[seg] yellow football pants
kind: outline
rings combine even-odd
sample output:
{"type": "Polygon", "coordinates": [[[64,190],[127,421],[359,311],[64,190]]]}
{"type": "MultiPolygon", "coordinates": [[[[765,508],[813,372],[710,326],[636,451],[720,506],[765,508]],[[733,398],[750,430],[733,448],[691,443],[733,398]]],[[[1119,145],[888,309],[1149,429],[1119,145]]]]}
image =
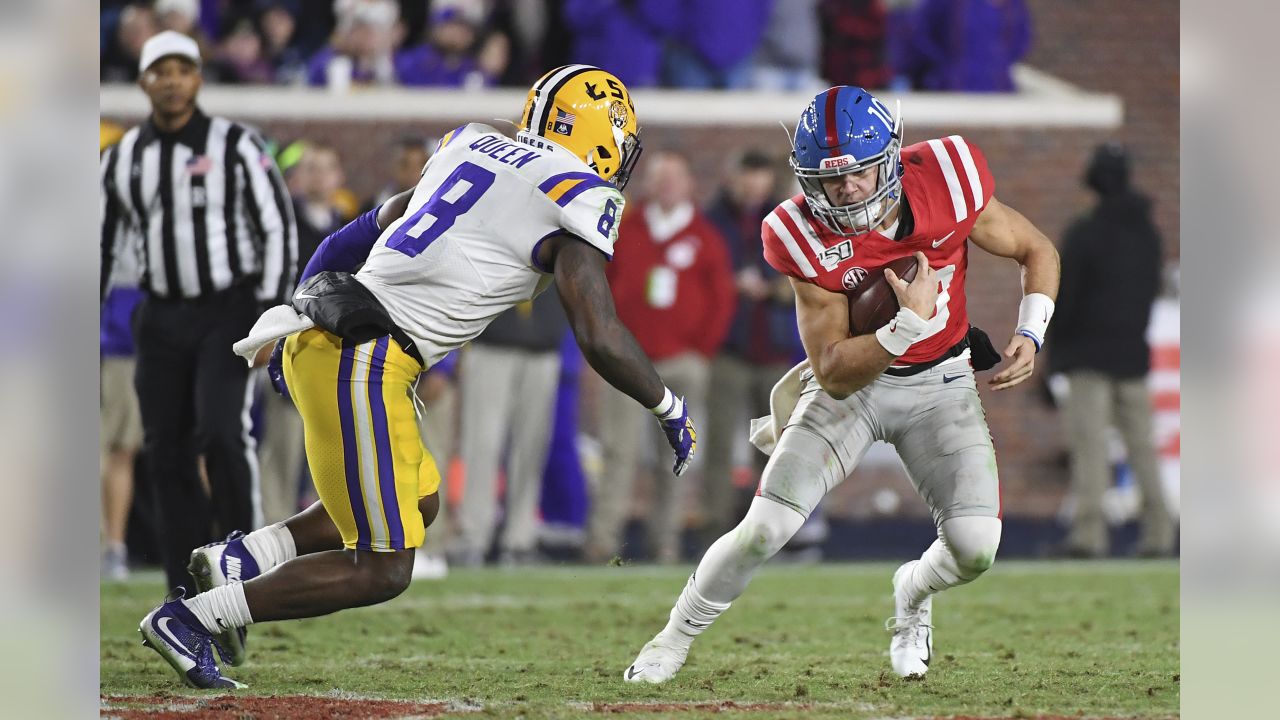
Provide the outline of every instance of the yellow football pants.
{"type": "Polygon", "coordinates": [[[388,336],[357,345],[315,327],[286,338],[282,364],[288,389],[303,419],[307,460],[321,502],[339,529],[346,549],[390,551],[419,547],[426,533],[417,500],[437,491],[441,480],[437,465],[420,440],[413,400],[413,385],[423,367],[388,336]]]}

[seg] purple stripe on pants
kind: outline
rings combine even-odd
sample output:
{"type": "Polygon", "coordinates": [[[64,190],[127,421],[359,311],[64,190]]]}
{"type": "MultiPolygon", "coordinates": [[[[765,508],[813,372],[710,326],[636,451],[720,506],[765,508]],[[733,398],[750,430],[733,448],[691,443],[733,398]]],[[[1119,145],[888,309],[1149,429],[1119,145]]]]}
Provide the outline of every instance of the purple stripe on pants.
{"type": "Polygon", "coordinates": [[[389,533],[390,549],[400,550],[405,548],[404,533],[397,500],[393,458],[383,395],[383,378],[389,339],[388,335],[376,340],[368,385],[368,397],[372,419],[378,469],[378,478],[383,510],[389,533]]]}
{"type": "Polygon", "coordinates": [[[369,523],[365,508],[361,484],[354,415],[351,398],[352,386],[352,374],[356,345],[344,340],[337,381],[338,406],[344,456],[346,483],[354,520],[358,529],[357,548],[369,549],[371,545],[369,523]]]}

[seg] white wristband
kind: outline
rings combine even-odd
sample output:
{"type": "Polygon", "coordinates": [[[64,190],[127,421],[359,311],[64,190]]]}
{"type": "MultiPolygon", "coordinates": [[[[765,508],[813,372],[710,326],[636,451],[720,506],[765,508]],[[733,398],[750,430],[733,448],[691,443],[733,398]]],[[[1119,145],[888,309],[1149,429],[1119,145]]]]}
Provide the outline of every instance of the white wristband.
{"type": "Polygon", "coordinates": [[[911,345],[919,339],[927,330],[928,322],[909,309],[901,308],[893,319],[875,332],[877,339],[888,352],[896,357],[905,354],[911,345]]]}
{"type": "Polygon", "coordinates": [[[1054,301],[1044,294],[1040,293],[1031,293],[1024,296],[1020,304],[1018,322],[1015,333],[1024,335],[1032,339],[1038,351],[1043,344],[1049,323],[1054,311],[1054,301]]]}
{"type": "Polygon", "coordinates": [[[674,394],[670,389],[664,387],[664,397],[657,405],[648,409],[661,421],[676,418],[683,414],[684,404],[682,399],[674,394]]]}

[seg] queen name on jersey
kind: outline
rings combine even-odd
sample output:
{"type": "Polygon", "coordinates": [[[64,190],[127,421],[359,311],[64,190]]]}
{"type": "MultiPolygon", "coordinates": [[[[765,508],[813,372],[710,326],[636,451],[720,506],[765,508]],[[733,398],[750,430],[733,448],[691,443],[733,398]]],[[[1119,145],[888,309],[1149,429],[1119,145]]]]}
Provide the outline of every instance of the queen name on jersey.
{"type": "Polygon", "coordinates": [[[967,238],[980,213],[993,194],[995,184],[981,150],[960,136],[956,135],[904,147],[901,152],[902,213],[895,226],[848,237],[833,231],[815,216],[801,193],[781,203],[762,224],[765,258],[776,270],[835,292],[850,290],[867,275],[867,270],[921,250],[938,274],[941,290],[927,333],[895,362],[904,365],[930,361],[963,339],[969,327],[965,299],[965,279],[968,255],[967,238]]]}
{"type": "Polygon", "coordinates": [[[624,202],[621,192],[564,147],[522,130],[514,141],[488,125],[472,123],[448,133],[426,167],[405,215],[384,229],[357,278],[384,304],[393,321],[415,339],[427,365],[476,336],[499,313],[542,292],[554,278],[534,260],[540,240],[566,230],[611,257],[624,202]]]}

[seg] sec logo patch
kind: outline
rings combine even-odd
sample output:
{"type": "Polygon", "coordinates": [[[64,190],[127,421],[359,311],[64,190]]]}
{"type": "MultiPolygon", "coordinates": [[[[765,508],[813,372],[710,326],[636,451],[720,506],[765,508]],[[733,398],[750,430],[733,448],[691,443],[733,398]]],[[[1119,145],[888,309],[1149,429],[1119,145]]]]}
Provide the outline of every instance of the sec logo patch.
{"type": "Polygon", "coordinates": [[[853,267],[846,271],[842,278],[842,284],[845,290],[851,290],[858,286],[868,275],[867,271],[863,268],[859,267],[853,267]]]}

